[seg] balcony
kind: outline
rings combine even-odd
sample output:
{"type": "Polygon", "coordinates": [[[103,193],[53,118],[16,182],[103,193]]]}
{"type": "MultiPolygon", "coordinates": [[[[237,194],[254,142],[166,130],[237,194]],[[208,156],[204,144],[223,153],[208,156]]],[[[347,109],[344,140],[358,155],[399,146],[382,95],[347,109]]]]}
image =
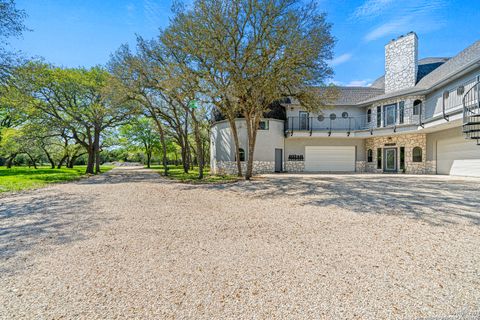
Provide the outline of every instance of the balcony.
{"type": "MultiPolygon", "coordinates": [[[[423,110],[424,106],[421,104],[411,107],[401,107],[397,105],[384,106],[379,114],[373,112],[370,117],[367,116],[327,118],[321,116],[315,117],[288,117],[285,126],[285,133],[292,135],[297,132],[309,133],[311,135],[316,132],[324,132],[330,135],[336,133],[345,133],[348,135],[353,132],[365,130],[364,131],[378,130],[384,128],[392,128],[394,132],[399,128],[413,126],[415,127],[422,126],[425,119],[423,110]]],[[[374,107],[372,110],[376,110],[374,107]]]]}
{"type": "Polygon", "coordinates": [[[286,125],[286,130],[291,133],[296,131],[313,132],[349,132],[359,130],[367,129],[366,122],[366,117],[352,117],[331,119],[329,118],[322,119],[321,117],[288,117],[286,125]]]}

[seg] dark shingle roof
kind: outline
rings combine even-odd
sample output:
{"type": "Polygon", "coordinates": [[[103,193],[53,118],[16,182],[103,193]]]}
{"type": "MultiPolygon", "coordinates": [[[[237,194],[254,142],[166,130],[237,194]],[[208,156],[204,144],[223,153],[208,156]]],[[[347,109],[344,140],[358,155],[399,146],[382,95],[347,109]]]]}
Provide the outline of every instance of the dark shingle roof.
{"type": "MultiPolygon", "coordinates": [[[[335,101],[330,104],[335,105],[355,105],[360,102],[374,97],[383,94],[385,90],[371,87],[355,87],[339,86],[335,86],[337,97],[335,101]]],[[[324,90],[326,88],[318,87],[314,90],[324,90]]]]}
{"type": "MultiPolygon", "coordinates": [[[[434,70],[439,67],[450,58],[438,58],[431,57],[427,58],[419,59],[418,64],[417,79],[417,83],[423,78],[434,70]]],[[[373,82],[371,86],[375,88],[379,88],[384,89],[385,85],[385,80],[383,75],[373,82]]]]}
{"type": "MultiPolygon", "coordinates": [[[[406,95],[417,92],[427,91],[433,89],[435,85],[448,80],[455,80],[457,75],[461,73],[464,70],[476,63],[480,63],[480,40],[479,40],[459,53],[455,56],[442,63],[420,79],[414,87],[376,96],[372,98],[364,100],[359,104],[367,104],[375,101],[392,98],[398,96],[406,95]]],[[[378,86],[381,82],[383,77],[375,81],[378,86]]],[[[442,61],[434,61],[430,60],[431,64],[439,63],[442,61]]],[[[445,58],[427,58],[430,59],[447,59],[445,58]]]]}
{"type": "Polygon", "coordinates": [[[418,82],[416,87],[426,90],[430,88],[437,83],[443,81],[447,79],[453,75],[461,71],[473,63],[480,60],[480,40],[465,49],[457,55],[446,62],[439,67],[434,70],[424,77],[418,82]]]}

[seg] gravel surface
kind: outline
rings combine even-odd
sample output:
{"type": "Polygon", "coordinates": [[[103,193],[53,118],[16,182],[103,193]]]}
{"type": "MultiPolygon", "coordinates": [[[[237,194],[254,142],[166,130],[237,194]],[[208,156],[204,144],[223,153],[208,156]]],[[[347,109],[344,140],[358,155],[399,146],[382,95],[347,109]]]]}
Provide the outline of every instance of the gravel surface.
{"type": "Polygon", "coordinates": [[[103,175],[80,181],[17,194],[0,196],[0,319],[7,319],[349,319],[409,319],[471,314],[480,308],[480,181],[447,177],[420,177],[367,175],[323,176],[265,176],[250,182],[212,186],[179,184],[163,179],[154,172],[139,168],[117,168],[103,175]]]}

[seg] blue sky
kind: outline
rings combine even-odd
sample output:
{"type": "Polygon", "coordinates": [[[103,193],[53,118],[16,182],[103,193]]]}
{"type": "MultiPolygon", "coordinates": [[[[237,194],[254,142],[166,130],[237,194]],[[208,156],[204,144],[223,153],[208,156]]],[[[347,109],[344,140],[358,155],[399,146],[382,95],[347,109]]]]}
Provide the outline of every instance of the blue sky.
{"type": "MultiPolygon", "coordinates": [[[[339,0],[319,0],[319,7],[328,14],[328,19],[333,25],[332,33],[336,37],[335,58],[331,63],[335,73],[332,82],[343,85],[368,85],[384,72],[384,46],[390,39],[414,30],[419,36],[419,57],[437,56],[441,57],[454,55],[480,38],[480,1],[440,0],[359,0],[355,1],[339,0]]],[[[25,10],[29,16],[25,24],[33,31],[25,33],[22,39],[12,41],[12,46],[23,51],[28,56],[37,56],[57,65],[73,67],[104,64],[109,60],[109,55],[123,43],[135,43],[135,33],[147,38],[156,37],[159,28],[167,26],[171,4],[171,0],[17,0],[17,6],[25,10]]]]}

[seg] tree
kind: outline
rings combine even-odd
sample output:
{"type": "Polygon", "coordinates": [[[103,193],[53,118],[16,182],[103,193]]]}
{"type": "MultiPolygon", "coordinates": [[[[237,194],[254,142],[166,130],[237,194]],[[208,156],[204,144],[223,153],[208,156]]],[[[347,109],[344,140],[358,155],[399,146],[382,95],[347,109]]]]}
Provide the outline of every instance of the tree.
{"type": "Polygon", "coordinates": [[[155,149],[160,147],[159,138],[156,133],[156,129],[154,121],[150,118],[145,117],[141,117],[131,121],[130,123],[123,126],[120,131],[121,135],[124,139],[127,146],[141,147],[144,151],[147,159],[146,163],[148,168],[150,168],[151,164],[152,155],[154,150],[155,149]]]}
{"type": "Polygon", "coordinates": [[[12,37],[19,37],[23,32],[27,30],[24,24],[26,14],[23,10],[19,10],[16,6],[14,0],[0,0],[0,79],[4,79],[8,74],[17,57],[6,49],[9,44],[8,39],[12,37]]]}
{"type": "Polygon", "coordinates": [[[311,91],[311,86],[320,85],[333,73],[326,61],[332,58],[333,39],[330,33],[330,24],[326,23],[325,15],[319,11],[314,1],[305,3],[299,0],[196,0],[191,10],[178,12],[166,32],[166,45],[176,52],[183,52],[187,59],[186,67],[191,73],[199,75],[204,82],[205,92],[213,92],[219,107],[231,121],[238,110],[243,116],[247,124],[248,144],[248,157],[246,179],[252,177],[256,136],[260,119],[272,103],[285,97],[295,98],[308,110],[320,108],[331,94],[327,89],[323,97],[311,91]]]}
{"type": "Polygon", "coordinates": [[[137,110],[131,104],[118,98],[110,85],[111,75],[99,66],[89,69],[58,68],[41,62],[31,62],[16,70],[12,80],[12,87],[21,92],[20,99],[15,93],[16,100],[11,104],[21,109],[26,114],[32,117],[41,118],[44,123],[49,123],[56,127],[65,129],[71,134],[73,139],[86,150],[88,156],[86,172],[91,174],[100,172],[100,155],[102,139],[102,134],[108,129],[114,127],[127,121],[137,110]]]}

